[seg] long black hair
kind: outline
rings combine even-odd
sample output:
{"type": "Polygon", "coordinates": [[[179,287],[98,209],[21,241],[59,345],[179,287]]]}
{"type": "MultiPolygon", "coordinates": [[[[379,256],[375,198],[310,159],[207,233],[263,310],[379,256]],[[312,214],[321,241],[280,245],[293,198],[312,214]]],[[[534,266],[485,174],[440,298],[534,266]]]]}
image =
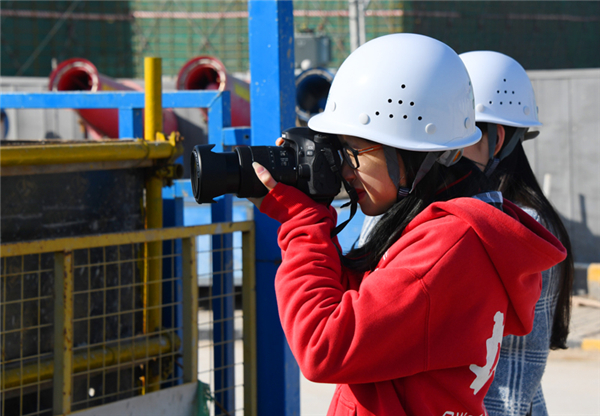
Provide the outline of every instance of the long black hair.
{"type": "MultiPolygon", "coordinates": [[[[380,219],[369,234],[365,243],[359,248],[354,247],[342,258],[342,264],[354,271],[362,272],[375,270],[379,261],[385,253],[400,237],[407,225],[430,204],[436,201],[442,201],[457,197],[465,196],[469,197],[485,190],[490,190],[488,180],[472,162],[463,158],[453,166],[447,167],[435,162],[430,170],[408,196],[395,203],[380,219]]],[[[427,153],[397,149],[403,160],[406,172],[407,184],[411,184],[427,153]]]]}
{"type": "MultiPolygon", "coordinates": [[[[558,213],[544,194],[532,170],[521,142],[519,142],[508,156],[500,162],[496,169],[492,174],[490,180],[493,187],[501,192],[505,198],[520,205],[537,211],[542,219],[542,224],[554,233],[561,242],[567,251],[567,258],[557,266],[560,278],[558,299],[554,315],[550,345],[550,349],[567,349],[566,342],[569,331],[569,325],[571,313],[571,294],[573,282],[574,270],[573,258],[569,235],[558,213]]],[[[511,137],[514,132],[514,128],[505,126],[506,137],[511,137]]],[[[487,124],[478,125],[482,131],[486,130],[487,124]]]]}

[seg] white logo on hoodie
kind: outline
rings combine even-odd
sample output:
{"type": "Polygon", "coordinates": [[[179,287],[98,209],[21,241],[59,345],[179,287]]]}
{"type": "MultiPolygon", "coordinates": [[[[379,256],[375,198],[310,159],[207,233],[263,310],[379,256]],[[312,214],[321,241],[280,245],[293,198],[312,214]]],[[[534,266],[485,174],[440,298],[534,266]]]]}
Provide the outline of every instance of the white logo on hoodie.
{"type": "Polygon", "coordinates": [[[488,339],[486,341],[487,354],[485,366],[481,367],[474,364],[470,364],[469,369],[477,376],[470,386],[474,391],[475,396],[480,390],[494,374],[497,364],[497,360],[503,335],[504,325],[504,315],[499,310],[494,317],[494,326],[492,336],[488,339]]]}

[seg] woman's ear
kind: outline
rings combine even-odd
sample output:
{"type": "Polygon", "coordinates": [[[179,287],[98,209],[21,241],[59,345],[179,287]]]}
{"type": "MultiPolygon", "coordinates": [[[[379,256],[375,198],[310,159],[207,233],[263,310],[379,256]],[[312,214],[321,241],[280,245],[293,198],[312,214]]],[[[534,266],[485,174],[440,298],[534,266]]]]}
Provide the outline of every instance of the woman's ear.
{"type": "Polygon", "coordinates": [[[506,133],[503,125],[497,124],[497,132],[496,145],[494,151],[494,156],[496,156],[500,151],[501,150],[505,140],[505,135],[506,133]]]}

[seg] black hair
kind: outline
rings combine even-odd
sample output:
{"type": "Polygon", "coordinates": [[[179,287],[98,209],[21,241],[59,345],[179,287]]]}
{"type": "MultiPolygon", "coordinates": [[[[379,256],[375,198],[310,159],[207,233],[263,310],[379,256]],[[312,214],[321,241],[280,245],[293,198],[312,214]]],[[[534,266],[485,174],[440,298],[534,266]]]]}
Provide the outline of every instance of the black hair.
{"type": "MultiPolygon", "coordinates": [[[[567,349],[566,342],[569,331],[569,325],[571,313],[571,294],[573,282],[574,270],[573,258],[569,235],[559,215],[541,189],[528,160],[521,142],[519,142],[508,156],[500,162],[490,178],[491,183],[494,188],[502,192],[503,197],[522,206],[530,208],[539,213],[543,225],[553,232],[567,250],[567,258],[557,266],[560,278],[558,299],[554,315],[550,345],[550,349],[567,349]]],[[[506,131],[506,137],[514,133],[514,127],[504,126],[506,131]]],[[[481,125],[482,130],[486,129],[481,125]]]]}
{"type": "MultiPolygon", "coordinates": [[[[396,203],[385,212],[369,234],[366,242],[360,248],[353,247],[346,255],[341,258],[344,266],[358,272],[373,271],[386,251],[399,239],[407,225],[421,212],[434,201],[443,201],[462,196],[472,196],[484,190],[489,190],[488,181],[478,168],[469,160],[463,158],[450,168],[435,162],[432,167],[410,194],[396,203]]],[[[408,185],[410,186],[427,153],[397,149],[404,163],[408,185]]]]}

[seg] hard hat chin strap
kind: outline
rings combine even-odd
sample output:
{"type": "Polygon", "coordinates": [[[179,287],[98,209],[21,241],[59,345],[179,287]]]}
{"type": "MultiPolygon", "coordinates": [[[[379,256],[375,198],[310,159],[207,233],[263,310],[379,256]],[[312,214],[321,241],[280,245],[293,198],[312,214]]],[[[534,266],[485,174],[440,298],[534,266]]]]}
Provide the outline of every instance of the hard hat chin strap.
{"type": "Polygon", "coordinates": [[[428,152],[420,167],[410,188],[400,185],[400,170],[397,155],[397,149],[389,146],[384,145],[383,148],[389,175],[392,181],[396,185],[397,191],[397,201],[400,201],[413,192],[418,184],[429,171],[436,162],[446,166],[450,166],[458,161],[462,155],[463,149],[455,149],[444,151],[440,151],[428,152]]]}
{"type": "Polygon", "coordinates": [[[387,167],[389,177],[394,185],[398,188],[400,185],[400,170],[397,153],[397,149],[387,145],[383,145],[383,149],[387,167]]]}
{"type": "Polygon", "coordinates": [[[513,135],[503,147],[501,151],[498,156],[499,159],[502,160],[508,156],[514,149],[518,143],[523,141],[528,128],[517,128],[513,135]]]}
{"type": "Polygon", "coordinates": [[[493,123],[487,123],[488,145],[489,154],[488,158],[488,162],[485,167],[483,172],[488,178],[493,173],[501,159],[495,157],[495,149],[497,141],[497,124],[493,123]]]}
{"type": "Polygon", "coordinates": [[[429,171],[441,155],[446,152],[439,151],[435,152],[428,152],[419,169],[416,175],[408,194],[412,193],[417,185],[429,171]]]}
{"type": "Polygon", "coordinates": [[[489,178],[500,162],[512,152],[518,143],[523,141],[528,128],[516,128],[514,134],[508,139],[505,138],[505,143],[498,155],[494,155],[497,139],[497,123],[488,123],[488,131],[489,157],[488,162],[484,170],[484,174],[489,178]]]}
{"type": "Polygon", "coordinates": [[[397,202],[403,199],[411,193],[412,193],[417,185],[427,173],[438,159],[444,152],[428,152],[420,167],[410,188],[400,185],[400,170],[397,157],[397,149],[388,146],[384,146],[384,152],[389,175],[397,189],[397,202]]]}
{"type": "MultiPolygon", "coordinates": [[[[341,163],[339,159],[331,148],[324,148],[322,151],[329,165],[331,170],[340,180],[349,196],[350,201],[342,206],[342,208],[350,205],[350,215],[348,219],[335,227],[330,234],[331,238],[333,238],[342,231],[352,218],[353,218],[357,211],[358,197],[356,190],[351,186],[341,173],[341,163]]],[[[336,248],[339,252],[339,249],[336,245],[336,248]]]]}

